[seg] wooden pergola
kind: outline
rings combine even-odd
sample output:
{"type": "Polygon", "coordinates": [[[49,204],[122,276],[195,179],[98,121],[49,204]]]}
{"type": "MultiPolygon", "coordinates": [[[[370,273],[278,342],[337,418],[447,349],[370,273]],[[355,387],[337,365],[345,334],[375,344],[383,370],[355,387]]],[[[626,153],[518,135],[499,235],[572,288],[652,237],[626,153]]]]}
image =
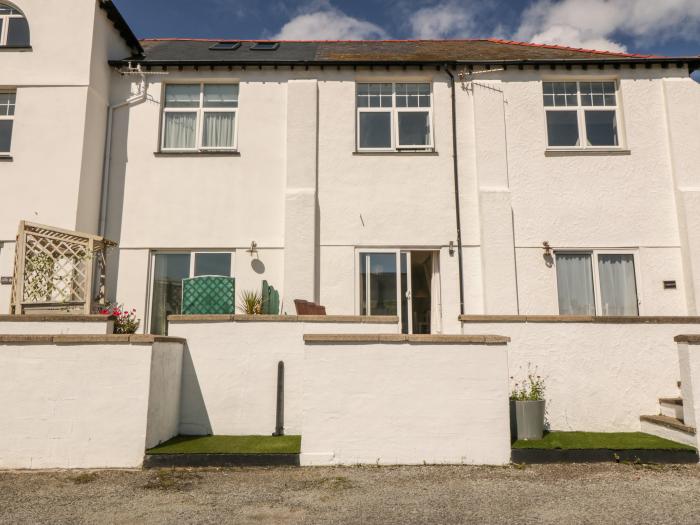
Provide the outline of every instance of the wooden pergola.
{"type": "Polygon", "coordinates": [[[18,230],[10,313],[16,315],[50,313],[92,314],[105,303],[106,257],[107,249],[117,244],[95,235],[66,230],[21,220],[18,230]]]}

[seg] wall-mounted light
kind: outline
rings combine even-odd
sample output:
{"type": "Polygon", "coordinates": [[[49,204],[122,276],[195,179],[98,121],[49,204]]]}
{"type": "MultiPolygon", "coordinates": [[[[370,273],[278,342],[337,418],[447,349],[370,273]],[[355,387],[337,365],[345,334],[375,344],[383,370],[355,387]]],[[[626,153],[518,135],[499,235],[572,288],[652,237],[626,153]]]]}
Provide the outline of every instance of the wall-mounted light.
{"type": "Polygon", "coordinates": [[[548,241],[543,241],[542,246],[544,251],[544,255],[547,256],[551,257],[552,255],[552,249],[548,241]]]}
{"type": "Polygon", "coordinates": [[[250,254],[251,257],[258,254],[257,246],[257,242],[253,240],[251,243],[250,248],[245,251],[250,254]]]}
{"type": "Polygon", "coordinates": [[[450,241],[449,244],[448,251],[450,256],[454,256],[455,251],[454,242],[455,241],[450,241]]]}

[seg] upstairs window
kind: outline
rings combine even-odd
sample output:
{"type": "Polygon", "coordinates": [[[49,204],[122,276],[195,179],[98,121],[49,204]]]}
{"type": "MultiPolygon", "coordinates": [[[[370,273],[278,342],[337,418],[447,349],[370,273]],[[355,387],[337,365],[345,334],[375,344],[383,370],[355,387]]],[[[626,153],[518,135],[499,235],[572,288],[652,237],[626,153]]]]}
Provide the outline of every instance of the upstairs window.
{"type": "Polygon", "coordinates": [[[239,88],[237,84],[176,84],[166,86],[163,119],[161,150],[166,151],[190,151],[235,150],[237,142],[236,127],[239,88]]]}
{"type": "Polygon", "coordinates": [[[12,134],[15,110],[16,92],[14,91],[4,91],[0,90],[0,156],[8,156],[10,152],[12,134]]]}
{"type": "Polygon", "coordinates": [[[617,84],[612,81],[586,81],[584,82],[543,82],[543,97],[546,114],[546,120],[548,147],[552,149],[577,149],[616,148],[620,146],[617,84]]]}
{"type": "Polygon", "coordinates": [[[30,43],[28,22],[22,13],[16,8],[4,3],[0,3],[0,47],[29,47],[30,43]]]}
{"type": "Polygon", "coordinates": [[[433,148],[432,127],[432,98],[431,85],[427,83],[357,83],[357,146],[360,151],[425,150],[433,148]]]}

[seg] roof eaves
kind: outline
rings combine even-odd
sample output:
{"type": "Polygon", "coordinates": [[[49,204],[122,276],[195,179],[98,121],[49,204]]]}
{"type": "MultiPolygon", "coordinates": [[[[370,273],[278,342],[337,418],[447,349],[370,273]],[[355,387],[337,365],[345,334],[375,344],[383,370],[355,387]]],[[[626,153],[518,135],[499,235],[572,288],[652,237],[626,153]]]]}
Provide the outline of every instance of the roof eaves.
{"type": "Polygon", "coordinates": [[[133,51],[139,54],[143,54],[144,50],[139,41],[125,20],[112,0],[99,0],[99,6],[106,12],[107,16],[128,46],[133,51]]]}
{"type": "Polygon", "coordinates": [[[112,60],[108,63],[114,67],[125,66],[131,63],[138,63],[148,66],[226,66],[230,65],[267,66],[279,65],[324,66],[380,66],[403,65],[429,66],[436,65],[518,65],[570,65],[593,64],[638,64],[642,63],[653,64],[688,64],[695,67],[700,66],[700,56],[682,57],[641,57],[609,56],[603,55],[599,57],[562,58],[485,59],[411,60],[374,59],[362,60],[355,59],[337,60],[282,60],[278,59],[256,60],[232,60],[228,59],[206,60],[182,60],[178,59],[164,60],[150,60],[146,57],[134,57],[117,60],[112,60]]]}

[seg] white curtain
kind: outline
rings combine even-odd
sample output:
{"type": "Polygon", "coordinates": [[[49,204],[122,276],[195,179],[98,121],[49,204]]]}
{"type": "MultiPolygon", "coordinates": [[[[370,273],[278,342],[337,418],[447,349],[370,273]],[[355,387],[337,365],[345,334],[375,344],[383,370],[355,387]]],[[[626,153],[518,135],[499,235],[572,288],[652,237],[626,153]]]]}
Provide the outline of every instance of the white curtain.
{"type": "Polygon", "coordinates": [[[632,316],[638,315],[638,306],[634,262],[634,256],[630,254],[601,254],[598,258],[598,267],[600,283],[602,315],[609,315],[632,316]]]}
{"type": "Polygon", "coordinates": [[[196,143],[195,139],[196,129],[196,113],[192,112],[166,112],[165,117],[164,142],[164,148],[183,149],[191,149],[195,147],[196,143]]]}
{"type": "Polygon", "coordinates": [[[204,126],[202,143],[203,147],[218,148],[232,148],[233,146],[235,113],[219,112],[207,112],[204,116],[204,126]]]}
{"type": "Polygon", "coordinates": [[[591,258],[591,254],[572,254],[556,254],[557,285],[558,289],[559,309],[561,315],[595,315],[595,304],[591,258]]]}

